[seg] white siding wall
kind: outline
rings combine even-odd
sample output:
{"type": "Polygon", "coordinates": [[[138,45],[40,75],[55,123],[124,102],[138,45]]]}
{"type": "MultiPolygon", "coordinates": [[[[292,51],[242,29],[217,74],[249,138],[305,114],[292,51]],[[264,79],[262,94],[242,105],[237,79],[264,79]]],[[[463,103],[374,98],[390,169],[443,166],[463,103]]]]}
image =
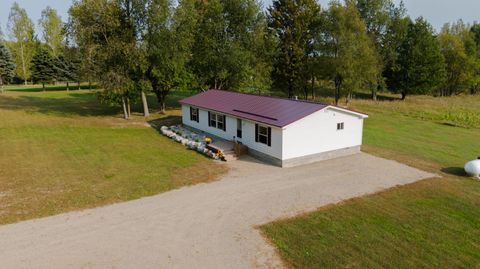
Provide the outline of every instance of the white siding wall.
{"type": "Polygon", "coordinates": [[[271,146],[266,145],[262,143],[255,142],[255,122],[244,120],[242,120],[243,127],[242,134],[243,132],[242,139],[237,139],[245,145],[250,148],[274,157],[281,160],[282,156],[282,129],[275,127],[271,127],[271,146]]]}
{"type": "MultiPolygon", "coordinates": [[[[237,139],[250,148],[274,157],[278,159],[282,159],[282,129],[274,127],[272,127],[271,140],[271,145],[270,147],[264,144],[255,142],[255,122],[242,119],[242,138],[237,139]]],[[[193,121],[190,120],[190,107],[186,105],[182,105],[182,120],[183,124],[187,125],[222,138],[226,140],[233,140],[234,136],[236,137],[237,129],[237,119],[226,114],[226,131],[221,130],[213,127],[208,126],[208,111],[200,108],[199,111],[199,122],[193,121]]]]}
{"type": "Polygon", "coordinates": [[[285,160],[298,157],[301,157],[328,151],[362,145],[363,118],[332,108],[328,108],[310,115],[285,127],[283,133],[283,148],[282,159],[285,160]],[[337,131],[337,123],[344,122],[344,130],[337,131]]]}

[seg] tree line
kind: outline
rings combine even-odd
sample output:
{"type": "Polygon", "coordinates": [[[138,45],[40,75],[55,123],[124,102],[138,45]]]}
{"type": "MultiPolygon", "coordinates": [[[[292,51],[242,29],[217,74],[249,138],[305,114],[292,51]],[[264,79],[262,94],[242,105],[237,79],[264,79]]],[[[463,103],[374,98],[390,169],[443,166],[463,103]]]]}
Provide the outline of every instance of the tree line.
{"type": "Polygon", "coordinates": [[[97,82],[103,89],[99,95],[102,101],[123,107],[125,118],[129,117],[131,103],[142,102],[145,113],[148,117],[147,92],[154,92],[161,110],[165,110],[165,99],[171,91],[184,88],[204,90],[212,88],[269,94],[273,93],[289,97],[300,96],[306,99],[315,99],[319,83],[330,85],[333,90],[336,104],[342,97],[351,102],[355,91],[370,92],[373,99],[381,92],[388,91],[401,94],[402,99],[411,94],[430,94],[440,96],[449,96],[462,93],[478,94],[480,87],[480,25],[458,22],[445,25],[438,35],[424,18],[410,19],[402,2],[396,6],[392,0],[354,0],[334,1],[322,8],[316,0],[275,0],[266,10],[258,0],[75,0],[69,11],[68,21],[64,23],[53,8],[46,7],[38,24],[42,30],[42,40],[35,36],[33,24],[24,10],[15,3],[11,9],[8,26],[9,40],[0,45],[0,84],[15,78],[19,80],[46,83],[54,81],[97,82]]]}
{"type": "Polygon", "coordinates": [[[35,32],[35,25],[29,17],[25,9],[21,8],[16,2],[12,5],[7,23],[8,39],[4,40],[3,35],[0,30],[0,85],[10,82],[19,83],[23,82],[26,86],[29,80],[32,83],[41,83],[45,89],[45,83],[50,83],[56,81],[67,82],[67,89],[69,82],[76,82],[79,84],[81,79],[79,67],[80,65],[80,55],[75,55],[75,48],[69,46],[66,42],[66,25],[54,9],[47,7],[41,13],[41,18],[38,22],[38,25],[41,30],[42,38],[38,38],[35,32]]]}

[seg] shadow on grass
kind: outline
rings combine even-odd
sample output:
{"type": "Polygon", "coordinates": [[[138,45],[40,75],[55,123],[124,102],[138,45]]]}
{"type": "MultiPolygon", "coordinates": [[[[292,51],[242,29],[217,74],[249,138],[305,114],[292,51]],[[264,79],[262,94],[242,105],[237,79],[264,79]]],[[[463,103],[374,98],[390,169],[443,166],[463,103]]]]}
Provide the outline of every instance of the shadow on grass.
{"type": "Polygon", "coordinates": [[[460,167],[446,167],[441,169],[442,172],[447,174],[456,176],[460,176],[462,177],[467,176],[466,172],[465,172],[464,168],[460,167]]]}
{"type": "MultiPolygon", "coordinates": [[[[42,92],[44,91],[42,87],[36,86],[18,86],[20,87],[10,88],[6,88],[6,91],[17,92],[42,92]]],[[[50,86],[46,86],[45,92],[60,91],[66,91],[67,89],[66,85],[60,85],[56,86],[54,85],[48,85],[50,86]]],[[[82,84],[80,86],[81,91],[82,90],[94,90],[98,88],[94,85],[91,86],[82,84]]],[[[69,90],[72,91],[79,90],[79,88],[77,84],[72,84],[69,86],[69,90]]]]}
{"type": "MultiPolygon", "coordinates": [[[[382,95],[382,93],[377,93],[377,100],[380,101],[400,101],[401,99],[402,98],[398,97],[382,95]]],[[[355,92],[354,94],[354,98],[356,99],[367,100],[372,100],[372,94],[370,93],[359,92],[355,92]]]]}
{"type": "Polygon", "coordinates": [[[41,96],[24,96],[12,97],[4,95],[0,95],[0,109],[11,110],[20,110],[31,111],[45,114],[65,116],[89,116],[112,115],[118,114],[121,110],[118,108],[105,105],[100,103],[96,97],[95,93],[70,93],[63,95],[66,97],[58,97],[60,98],[41,96]]]}
{"type": "MultiPolygon", "coordinates": [[[[315,94],[316,98],[334,98],[335,94],[334,90],[333,85],[330,87],[323,86],[317,87],[315,89],[315,94]]],[[[385,92],[377,92],[377,101],[401,101],[401,98],[385,92]]],[[[353,100],[372,100],[372,96],[371,92],[354,91],[353,94],[353,100]]],[[[345,100],[346,96],[343,94],[340,100],[345,100]]]]}
{"type": "MultiPolygon", "coordinates": [[[[63,91],[59,86],[58,93],[42,94],[41,89],[32,89],[41,93],[31,93],[26,90],[18,90],[18,92],[24,92],[25,94],[14,96],[0,94],[0,109],[11,110],[23,110],[52,115],[67,116],[113,116],[121,113],[121,109],[120,105],[116,106],[111,106],[100,103],[97,97],[96,91],[63,91]]],[[[189,91],[173,91],[167,98],[166,105],[168,109],[177,109],[180,107],[179,100],[195,94],[195,92],[189,91]]],[[[148,94],[148,98],[150,113],[160,113],[159,106],[156,97],[152,94],[148,94]]],[[[132,104],[132,112],[143,112],[143,107],[139,100],[132,104]]]]}
{"type": "Polygon", "coordinates": [[[165,116],[167,117],[160,118],[153,120],[148,121],[149,124],[161,134],[161,132],[160,128],[163,126],[169,126],[181,124],[182,120],[182,117],[180,116],[165,116]]]}

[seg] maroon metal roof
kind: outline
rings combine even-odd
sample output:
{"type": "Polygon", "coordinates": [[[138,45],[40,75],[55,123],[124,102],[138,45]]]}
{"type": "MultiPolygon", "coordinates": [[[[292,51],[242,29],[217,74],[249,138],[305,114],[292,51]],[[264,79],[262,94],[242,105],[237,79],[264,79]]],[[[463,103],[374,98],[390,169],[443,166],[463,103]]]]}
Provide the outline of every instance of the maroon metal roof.
{"type": "Polygon", "coordinates": [[[279,127],[283,127],[288,125],[328,106],[325,104],[297,100],[293,100],[281,98],[240,93],[236,92],[219,90],[210,90],[181,100],[179,103],[207,109],[266,124],[279,127]]]}

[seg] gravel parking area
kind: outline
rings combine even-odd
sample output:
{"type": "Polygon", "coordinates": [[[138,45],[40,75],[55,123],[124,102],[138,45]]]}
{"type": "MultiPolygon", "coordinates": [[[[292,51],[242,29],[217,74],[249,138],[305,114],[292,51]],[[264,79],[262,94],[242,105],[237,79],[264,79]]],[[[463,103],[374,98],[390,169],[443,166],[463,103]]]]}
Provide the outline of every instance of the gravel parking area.
{"type": "Polygon", "coordinates": [[[282,264],[276,254],[275,249],[264,240],[255,226],[275,220],[313,210],[324,205],[410,183],[436,176],[395,162],[362,153],[355,155],[293,168],[279,168],[259,163],[249,157],[230,163],[231,171],[220,181],[183,188],[158,195],[124,203],[8,225],[0,226],[0,263],[3,268],[281,268],[282,264]]]}

